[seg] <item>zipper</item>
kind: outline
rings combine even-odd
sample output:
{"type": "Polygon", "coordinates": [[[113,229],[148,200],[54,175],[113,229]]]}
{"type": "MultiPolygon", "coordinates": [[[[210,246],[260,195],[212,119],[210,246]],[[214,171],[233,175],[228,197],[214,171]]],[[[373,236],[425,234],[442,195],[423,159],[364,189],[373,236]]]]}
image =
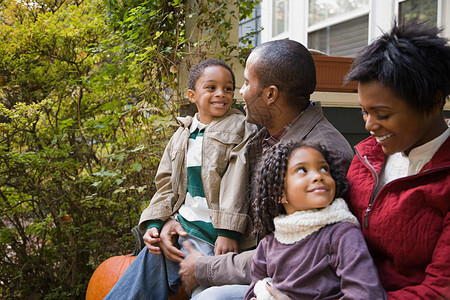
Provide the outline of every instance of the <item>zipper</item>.
{"type": "Polygon", "coordinates": [[[363,160],[362,156],[356,150],[355,152],[358,157],[365,166],[369,169],[373,176],[374,180],[374,184],[368,206],[364,214],[363,219],[363,226],[366,230],[369,225],[369,214],[373,205],[375,199],[377,195],[388,186],[395,182],[403,180],[405,178],[411,179],[412,178],[418,177],[449,168],[449,166],[443,166],[431,169],[428,169],[422,172],[417,173],[417,174],[396,179],[390,182],[381,188],[377,194],[375,194],[376,188],[378,185],[379,177],[375,170],[368,160],[366,155],[363,160]]]}
{"type": "Polygon", "coordinates": [[[209,195],[209,187],[206,183],[205,185],[204,178],[207,176],[204,176],[205,168],[204,169],[205,163],[204,161],[205,157],[205,150],[204,152],[205,146],[205,136],[207,136],[207,132],[210,130],[208,129],[212,126],[206,126],[204,130],[201,153],[201,167],[202,165],[201,172],[201,179],[205,196],[206,203],[209,209],[209,210],[213,210],[211,202],[211,200],[208,195],[209,195]]]}
{"type": "Polygon", "coordinates": [[[368,206],[364,214],[363,219],[363,224],[364,228],[368,229],[369,223],[368,218],[374,201],[376,197],[375,192],[378,185],[378,181],[379,181],[378,175],[373,167],[370,163],[367,158],[367,156],[364,156],[364,160],[360,155],[357,150],[356,153],[357,155],[361,161],[370,171],[371,172],[374,179],[374,183],[371,195],[368,206]]]}

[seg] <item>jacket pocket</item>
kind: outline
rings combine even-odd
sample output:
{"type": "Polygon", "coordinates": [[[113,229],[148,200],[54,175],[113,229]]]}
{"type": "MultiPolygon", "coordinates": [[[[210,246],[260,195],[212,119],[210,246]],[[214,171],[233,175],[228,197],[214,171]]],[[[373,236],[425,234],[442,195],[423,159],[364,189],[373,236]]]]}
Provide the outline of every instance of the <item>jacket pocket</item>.
{"type": "Polygon", "coordinates": [[[241,142],[242,138],[234,133],[222,132],[213,132],[209,134],[208,139],[210,141],[205,141],[206,143],[203,148],[204,150],[205,160],[213,166],[217,168],[219,172],[224,172],[230,160],[230,155],[231,151],[235,146],[241,142]]]}

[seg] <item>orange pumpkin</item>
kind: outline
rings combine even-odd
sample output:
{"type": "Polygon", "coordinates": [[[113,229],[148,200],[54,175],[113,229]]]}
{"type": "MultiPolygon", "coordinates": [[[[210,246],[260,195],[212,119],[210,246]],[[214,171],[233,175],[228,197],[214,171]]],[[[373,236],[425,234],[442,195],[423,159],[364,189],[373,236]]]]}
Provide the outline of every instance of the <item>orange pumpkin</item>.
{"type": "Polygon", "coordinates": [[[178,290],[178,294],[171,296],[169,296],[168,300],[188,300],[189,298],[188,296],[182,288],[181,285],[178,290]]]}
{"type": "Polygon", "coordinates": [[[134,260],[137,256],[128,255],[124,256],[117,256],[111,257],[106,260],[100,264],[91,277],[86,294],[86,300],[100,300],[104,298],[115,284],[128,267],[134,260]]]}
{"type": "MultiPolygon", "coordinates": [[[[135,255],[128,255],[124,256],[115,256],[108,259],[101,263],[98,267],[94,272],[89,282],[86,294],[86,300],[100,300],[104,298],[115,284],[131,263],[133,262],[136,257],[135,255]]],[[[170,296],[168,300],[185,300],[190,299],[181,287],[180,287],[177,295],[170,296]]]]}

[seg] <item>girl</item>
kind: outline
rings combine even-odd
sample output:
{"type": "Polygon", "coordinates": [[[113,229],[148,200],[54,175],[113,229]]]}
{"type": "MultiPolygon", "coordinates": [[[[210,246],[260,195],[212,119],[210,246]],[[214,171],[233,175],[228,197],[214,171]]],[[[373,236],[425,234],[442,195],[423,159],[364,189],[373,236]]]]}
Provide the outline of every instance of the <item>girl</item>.
{"type": "Polygon", "coordinates": [[[344,200],[340,196],[347,191],[347,181],[336,160],[331,160],[329,152],[319,146],[291,142],[287,144],[278,144],[267,154],[260,170],[258,196],[254,204],[255,220],[255,230],[258,235],[265,238],[258,245],[251,270],[252,282],[245,299],[273,299],[266,289],[265,284],[273,285],[286,295],[294,299],[385,299],[385,293],[379,280],[377,272],[364,240],[356,218],[351,214],[344,200]]]}

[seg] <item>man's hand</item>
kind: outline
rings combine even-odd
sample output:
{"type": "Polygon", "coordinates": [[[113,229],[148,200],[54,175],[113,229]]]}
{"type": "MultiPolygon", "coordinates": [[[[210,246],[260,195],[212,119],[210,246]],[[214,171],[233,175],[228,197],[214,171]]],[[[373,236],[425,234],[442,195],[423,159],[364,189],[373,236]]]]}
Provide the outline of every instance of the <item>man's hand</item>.
{"type": "Polygon", "coordinates": [[[150,253],[153,254],[157,255],[161,254],[161,250],[160,249],[157,245],[161,240],[159,237],[159,232],[157,228],[153,227],[147,230],[143,237],[144,243],[147,247],[150,253]]]}
{"type": "Polygon", "coordinates": [[[190,241],[186,241],[182,243],[184,248],[189,254],[180,262],[179,274],[182,282],[182,286],[188,295],[191,295],[192,290],[199,285],[196,279],[195,274],[195,264],[200,256],[204,256],[199,251],[195,250],[193,245],[190,241]]]}
{"type": "Polygon", "coordinates": [[[291,300],[290,297],[289,297],[284,294],[271,284],[267,283],[266,286],[266,288],[273,297],[277,300],[291,300]]]}
{"type": "Polygon", "coordinates": [[[178,236],[185,236],[188,234],[184,230],[179,222],[173,219],[169,218],[166,222],[161,230],[160,237],[160,247],[165,256],[170,260],[174,262],[180,263],[184,256],[183,252],[174,246],[177,242],[178,236]]]}
{"type": "Polygon", "coordinates": [[[218,236],[216,240],[214,250],[214,254],[217,255],[225,254],[229,252],[234,252],[238,253],[238,242],[235,240],[222,236],[218,236]]]}

